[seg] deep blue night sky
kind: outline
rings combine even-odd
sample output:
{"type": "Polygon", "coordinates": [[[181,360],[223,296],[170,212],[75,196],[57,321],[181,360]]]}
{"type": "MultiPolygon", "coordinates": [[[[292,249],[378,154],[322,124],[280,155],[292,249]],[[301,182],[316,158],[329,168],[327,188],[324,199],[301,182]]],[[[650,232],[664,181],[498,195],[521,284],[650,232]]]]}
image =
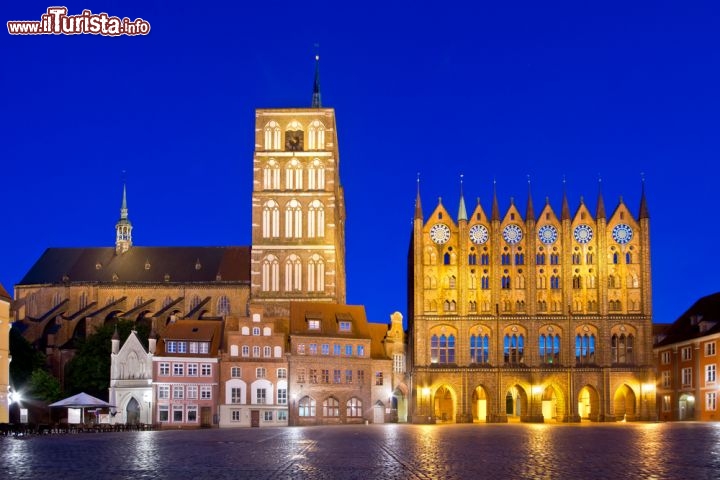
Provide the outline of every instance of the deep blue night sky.
{"type": "MultiPolygon", "coordinates": [[[[365,305],[371,321],[386,322],[394,310],[406,313],[406,262],[418,171],[426,216],[440,197],[451,212],[457,212],[460,173],[469,206],[477,196],[489,213],[494,178],[503,215],[512,196],[524,212],[529,174],[537,213],[547,197],[559,215],[564,179],[573,212],[582,197],[594,213],[600,176],[609,214],[621,196],[637,216],[643,172],[650,209],[655,322],[671,322],[699,297],[720,290],[720,278],[712,252],[720,234],[716,180],[720,147],[720,46],[718,5],[683,2],[569,2],[363,3],[323,2],[143,2],[89,0],[63,3],[73,15],[85,9],[150,22],[150,35],[114,38],[91,35],[12,36],[0,33],[0,171],[3,179],[0,194],[4,224],[0,238],[0,281],[10,291],[47,247],[113,245],[124,174],[136,245],[247,245],[250,241],[251,176],[255,108],[310,106],[315,44],[320,43],[323,106],[336,108],[343,184],[347,203],[348,303],[365,305]]],[[[1,6],[2,20],[38,20],[52,3],[25,1],[1,6]]]]}

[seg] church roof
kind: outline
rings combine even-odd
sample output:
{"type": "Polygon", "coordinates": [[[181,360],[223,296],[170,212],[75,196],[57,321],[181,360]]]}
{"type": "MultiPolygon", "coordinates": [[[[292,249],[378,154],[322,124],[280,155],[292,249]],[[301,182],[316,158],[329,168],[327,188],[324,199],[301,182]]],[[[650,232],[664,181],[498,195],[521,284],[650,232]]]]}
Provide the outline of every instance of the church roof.
{"type": "Polygon", "coordinates": [[[28,285],[70,283],[198,283],[221,281],[250,283],[250,247],[244,246],[218,247],[140,247],[134,246],[124,253],[116,255],[114,247],[68,248],[48,248],[26,274],[18,285],[28,285]]]}
{"type": "Polygon", "coordinates": [[[714,334],[720,332],[720,292],[702,298],[697,301],[671,325],[661,334],[662,339],[657,342],[654,346],[655,348],[682,342],[714,334]]]}
{"type": "Polygon", "coordinates": [[[12,299],[11,297],[4,288],[2,284],[0,284],[0,299],[10,300],[12,299]]]}

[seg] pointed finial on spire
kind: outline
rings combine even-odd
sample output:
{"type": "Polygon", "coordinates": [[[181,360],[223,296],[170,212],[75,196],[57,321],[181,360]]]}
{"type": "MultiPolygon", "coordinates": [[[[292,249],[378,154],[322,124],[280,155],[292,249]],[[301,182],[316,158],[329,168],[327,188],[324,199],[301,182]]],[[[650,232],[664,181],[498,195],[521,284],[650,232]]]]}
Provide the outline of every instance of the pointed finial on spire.
{"type": "Polygon", "coordinates": [[[321,100],[320,83],[319,60],[319,44],[317,43],[315,44],[316,54],[315,53],[316,66],[314,80],[313,89],[312,104],[312,108],[321,108],[322,105],[321,100]]]}
{"type": "Polygon", "coordinates": [[[597,204],[596,219],[601,219],[606,220],[606,215],[603,197],[602,192],[602,179],[598,173],[598,197],[597,204]]]}
{"type": "Polygon", "coordinates": [[[649,211],[647,206],[647,202],[645,192],[645,179],[644,172],[641,172],[641,199],[639,213],[639,219],[649,219],[649,211]]]}
{"type": "Polygon", "coordinates": [[[526,212],[526,219],[535,221],[534,209],[532,200],[531,185],[530,175],[528,173],[527,177],[528,183],[528,196],[526,212]]]}
{"type": "Polygon", "coordinates": [[[499,221],[500,219],[498,199],[497,198],[496,179],[493,179],[493,199],[491,211],[491,221],[499,221]]]}
{"type": "Polygon", "coordinates": [[[458,221],[467,220],[467,213],[464,199],[463,190],[463,174],[460,174],[460,196],[458,216],[458,221]]]}
{"type": "Polygon", "coordinates": [[[570,212],[569,205],[567,197],[566,180],[565,175],[563,175],[563,195],[561,211],[561,220],[570,220],[570,212]]]}
{"type": "Polygon", "coordinates": [[[415,205],[415,219],[419,219],[422,220],[423,216],[421,204],[420,187],[420,174],[418,171],[417,176],[417,191],[415,205]]]}

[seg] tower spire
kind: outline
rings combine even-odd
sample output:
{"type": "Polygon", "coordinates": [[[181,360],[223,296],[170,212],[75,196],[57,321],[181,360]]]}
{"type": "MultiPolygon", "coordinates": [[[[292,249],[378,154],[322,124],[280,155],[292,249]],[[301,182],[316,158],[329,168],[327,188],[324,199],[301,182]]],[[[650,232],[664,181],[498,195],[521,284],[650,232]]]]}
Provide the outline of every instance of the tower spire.
{"type": "Polygon", "coordinates": [[[499,221],[500,219],[499,208],[497,196],[496,184],[496,180],[493,180],[493,199],[491,213],[491,221],[499,221]]]}
{"type": "Polygon", "coordinates": [[[531,188],[530,175],[527,176],[528,182],[528,196],[526,214],[526,219],[529,220],[535,220],[534,210],[533,206],[531,188]]]}
{"type": "Polygon", "coordinates": [[[647,202],[645,192],[645,182],[644,173],[641,173],[641,179],[642,183],[641,192],[641,197],[639,213],[639,219],[649,219],[649,211],[647,206],[647,202]]]}
{"type": "Polygon", "coordinates": [[[421,204],[420,187],[420,174],[418,171],[417,176],[417,191],[415,205],[415,219],[419,219],[422,220],[423,216],[421,204]]]}
{"type": "Polygon", "coordinates": [[[570,220],[570,212],[568,200],[567,195],[566,184],[566,180],[563,176],[563,195],[561,213],[561,220],[570,220]]]}
{"type": "Polygon", "coordinates": [[[602,181],[601,177],[598,177],[598,197],[597,204],[596,219],[606,219],[606,215],[603,196],[602,193],[602,181]]]}
{"type": "Polygon", "coordinates": [[[463,220],[467,221],[467,213],[464,199],[463,190],[463,173],[460,176],[460,196],[458,216],[458,222],[463,220]]]}
{"type": "Polygon", "coordinates": [[[319,46],[320,45],[316,44],[316,56],[315,54],[316,65],[314,79],[313,89],[312,104],[312,108],[321,108],[322,104],[321,103],[320,80],[319,63],[319,46]]]}
{"type": "Polygon", "coordinates": [[[125,182],[123,182],[123,188],[122,201],[120,211],[120,218],[116,225],[116,254],[120,254],[129,250],[132,245],[132,225],[128,217],[126,186],[125,182]]]}

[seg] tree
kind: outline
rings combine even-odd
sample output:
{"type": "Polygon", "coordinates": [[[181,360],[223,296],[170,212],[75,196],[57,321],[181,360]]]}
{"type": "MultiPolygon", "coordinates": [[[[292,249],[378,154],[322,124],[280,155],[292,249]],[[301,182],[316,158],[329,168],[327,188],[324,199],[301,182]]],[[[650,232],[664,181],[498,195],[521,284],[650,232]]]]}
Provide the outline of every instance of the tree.
{"type": "Polygon", "coordinates": [[[143,344],[147,348],[149,332],[149,327],[145,324],[137,324],[131,321],[119,320],[116,324],[108,323],[97,329],[95,333],[79,341],[77,353],[66,366],[65,389],[69,395],[84,392],[102,399],[107,399],[110,375],[110,368],[111,342],[116,326],[120,337],[121,343],[125,341],[133,329],[137,331],[138,337],[143,344]]]}
{"type": "Polygon", "coordinates": [[[29,384],[28,393],[34,399],[43,401],[47,403],[51,403],[60,399],[62,393],[60,384],[57,378],[56,378],[44,369],[38,368],[32,372],[29,384]]]}
{"type": "Polygon", "coordinates": [[[15,390],[19,391],[24,389],[28,386],[32,374],[35,370],[44,368],[46,364],[46,359],[45,355],[34,348],[23,336],[19,329],[14,326],[10,329],[9,341],[10,353],[12,357],[10,364],[10,374],[11,384],[15,390]]]}

